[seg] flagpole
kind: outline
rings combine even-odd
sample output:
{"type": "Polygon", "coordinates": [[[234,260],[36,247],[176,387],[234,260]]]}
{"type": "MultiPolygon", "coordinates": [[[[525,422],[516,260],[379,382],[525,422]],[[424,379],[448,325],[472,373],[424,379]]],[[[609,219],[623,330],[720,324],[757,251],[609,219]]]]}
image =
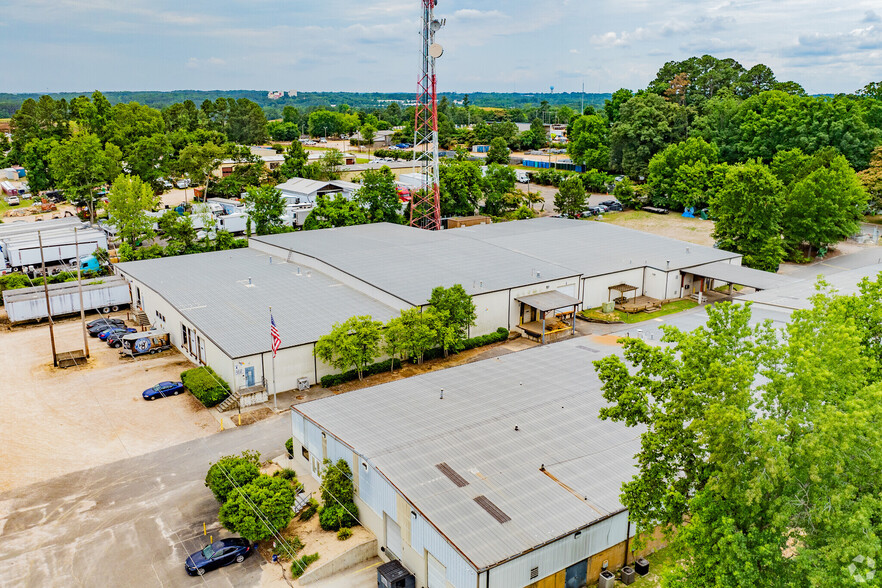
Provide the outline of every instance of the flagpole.
{"type": "MultiPolygon", "coordinates": [[[[276,377],[275,359],[276,353],[274,349],[272,349],[274,346],[274,342],[271,334],[271,344],[272,356],[271,360],[272,368],[273,395],[274,405],[274,411],[278,410],[277,409],[277,386],[276,377]]],[[[269,309],[271,321],[271,326],[273,322],[272,313],[272,309],[270,305],[269,309]]]]}

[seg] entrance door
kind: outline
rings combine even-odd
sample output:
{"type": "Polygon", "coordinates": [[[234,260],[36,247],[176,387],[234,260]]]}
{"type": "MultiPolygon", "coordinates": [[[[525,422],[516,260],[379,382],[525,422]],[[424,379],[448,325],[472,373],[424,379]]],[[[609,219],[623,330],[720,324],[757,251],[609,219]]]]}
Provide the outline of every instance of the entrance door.
{"type": "Polygon", "coordinates": [[[391,558],[401,559],[402,553],[402,544],[401,531],[399,525],[387,514],[385,514],[386,544],[387,555],[391,558]]]}
{"type": "Polygon", "coordinates": [[[205,364],[205,351],[204,342],[201,337],[197,336],[198,348],[198,358],[201,363],[205,364]]]}
{"type": "Polygon", "coordinates": [[[255,377],[254,366],[250,367],[246,367],[245,370],[246,386],[251,387],[255,385],[255,377]]]}
{"type": "Polygon", "coordinates": [[[446,588],[446,567],[438,561],[432,554],[427,551],[426,553],[427,559],[427,566],[428,588],[446,588]]]}

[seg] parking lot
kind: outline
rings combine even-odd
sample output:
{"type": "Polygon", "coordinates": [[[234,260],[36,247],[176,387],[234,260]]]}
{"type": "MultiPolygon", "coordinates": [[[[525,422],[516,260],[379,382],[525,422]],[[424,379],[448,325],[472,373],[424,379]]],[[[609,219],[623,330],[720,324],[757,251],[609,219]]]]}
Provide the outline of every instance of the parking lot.
{"type": "MultiPolygon", "coordinates": [[[[155,356],[121,359],[118,352],[96,338],[89,338],[91,358],[86,365],[63,369],[52,367],[48,324],[44,323],[10,327],[7,322],[0,334],[0,351],[5,369],[0,385],[0,411],[5,421],[0,429],[0,442],[4,448],[4,458],[0,468],[0,491],[23,486],[71,472],[146,453],[214,433],[220,428],[214,417],[190,394],[146,402],[140,392],[161,380],[180,380],[180,372],[193,366],[176,351],[168,351],[155,356]]],[[[83,341],[79,320],[66,319],[55,324],[57,351],[83,349],[83,341]]],[[[124,319],[125,312],[116,314],[124,319]]]]}

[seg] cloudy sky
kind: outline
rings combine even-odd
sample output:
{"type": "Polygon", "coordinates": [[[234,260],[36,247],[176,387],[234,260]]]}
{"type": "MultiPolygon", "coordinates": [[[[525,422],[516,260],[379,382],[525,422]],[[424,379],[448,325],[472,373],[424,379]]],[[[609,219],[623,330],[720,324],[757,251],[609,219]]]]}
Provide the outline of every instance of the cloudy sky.
{"type": "MultiPolygon", "coordinates": [[[[0,0],[0,55],[5,66],[0,92],[207,89],[271,89],[312,91],[411,91],[416,85],[419,56],[419,0],[0,0]]],[[[760,62],[770,66],[780,80],[797,80],[811,93],[850,92],[882,78],[882,0],[681,0],[675,3],[644,0],[480,0],[439,0],[435,15],[448,21],[437,37],[446,50],[438,65],[440,91],[548,91],[573,91],[610,92],[621,87],[644,88],[664,62],[706,53],[736,59],[748,67],[760,62]]]]}

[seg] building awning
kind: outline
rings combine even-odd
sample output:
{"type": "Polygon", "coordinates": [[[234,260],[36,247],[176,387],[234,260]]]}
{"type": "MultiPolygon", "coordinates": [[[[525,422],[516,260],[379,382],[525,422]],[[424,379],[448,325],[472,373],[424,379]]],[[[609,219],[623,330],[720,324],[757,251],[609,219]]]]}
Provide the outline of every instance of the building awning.
{"type": "Polygon", "coordinates": [[[695,276],[712,279],[743,286],[751,287],[757,290],[765,290],[785,286],[795,282],[794,278],[723,262],[715,262],[680,270],[684,273],[689,273],[695,276]]]}
{"type": "Polygon", "coordinates": [[[556,290],[526,296],[518,297],[514,299],[538,310],[545,312],[567,307],[575,306],[581,304],[581,300],[568,295],[556,290]]]}

